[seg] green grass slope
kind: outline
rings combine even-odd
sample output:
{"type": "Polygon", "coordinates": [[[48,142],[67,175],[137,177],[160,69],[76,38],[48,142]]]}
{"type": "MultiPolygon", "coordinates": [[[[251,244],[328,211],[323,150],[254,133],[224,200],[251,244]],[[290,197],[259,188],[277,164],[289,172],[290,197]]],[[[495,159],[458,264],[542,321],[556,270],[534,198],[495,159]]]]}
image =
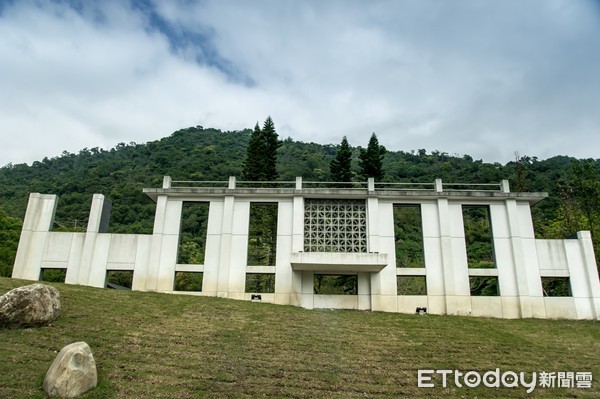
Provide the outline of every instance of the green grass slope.
{"type": "MultiPolygon", "coordinates": [[[[98,368],[99,386],[83,396],[89,398],[239,398],[264,397],[289,398],[398,398],[409,397],[494,398],[557,397],[600,398],[600,326],[596,321],[504,320],[458,317],[405,315],[374,312],[314,310],[213,298],[138,292],[127,292],[52,283],[61,293],[62,315],[52,326],[36,329],[0,330],[0,398],[43,398],[42,381],[57,352],[64,346],[75,341],[85,341],[91,346],[98,368]],[[417,388],[417,369],[446,369],[485,372],[496,368],[505,371],[591,371],[594,377],[592,389],[536,389],[529,395],[523,387],[507,389],[456,387],[453,382],[443,389],[440,378],[434,380],[436,388],[417,388]]],[[[0,294],[29,282],[0,277],[0,294]]]]}

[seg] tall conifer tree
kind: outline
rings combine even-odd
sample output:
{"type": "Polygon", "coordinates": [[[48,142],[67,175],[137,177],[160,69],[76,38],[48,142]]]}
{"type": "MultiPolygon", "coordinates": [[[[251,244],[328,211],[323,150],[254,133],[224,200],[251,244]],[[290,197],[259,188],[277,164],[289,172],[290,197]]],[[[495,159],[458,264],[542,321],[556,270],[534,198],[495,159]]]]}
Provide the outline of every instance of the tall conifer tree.
{"type": "Polygon", "coordinates": [[[351,166],[352,152],[348,143],[346,136],[344,136],[341,143],[339,148],[336,153],[336,157],[330,162],[330,167],[331,177],[332,181],[337,182],[350,182],[352,178],[351,166]]]}
{"type": "Polygon", "coordinates": [[[242,176],[243,180],[250,181],[258,181],[263,180],[263,174],[264,160],[267,154],[266,147],[259,124],[257,122],[248,142],[246,159],[243,164],[242,176]]]}
{"type": "Polygon", "coordinates": [[[361,174],[364,179],[371,177],[375,178],[375,180],[381,180],[384,176],[382,164],[383,157],[386,152],[385,146],[379,145],[379,142],[374,132],[370,139],[366,150],[362,148],[359,155],[359,165],[361,169],[361,174]]]}
{"type": "Polygon", "coordinates": [[[265,147],[265,156],[263,160],[263,180],[270,181],[275,181],[278,177],[278,173],[276,169],[277,159],[277,150],[281,144],[278,138],[272,118],[268,116],[264,123],[262,131],[262,136],[265,147]]]}
{"type": "Polygon", "coordinates": [[[279,177],[276,169],[277,159],[277,150],[281,144],[279,140],[271,117],[270,116],[265,120],[262,130],[257,122],[255,127],[248,142],[246,159],[243,164],[242,178],[247,181],[274,181],[279,177]]]}

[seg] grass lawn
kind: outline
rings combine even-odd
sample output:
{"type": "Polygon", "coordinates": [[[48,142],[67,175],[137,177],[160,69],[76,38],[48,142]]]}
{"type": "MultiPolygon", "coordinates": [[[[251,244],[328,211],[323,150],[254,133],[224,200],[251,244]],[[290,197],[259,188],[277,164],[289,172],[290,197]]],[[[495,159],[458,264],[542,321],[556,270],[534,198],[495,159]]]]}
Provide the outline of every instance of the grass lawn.
{"type": "MultiPolygon", "coordinates": [[[[82,397],[87,398],[248,398],[261,397],[286,398],[527,398],[600,398],[600,323],[589,321],[536,320],[512,320],[354,311],[306,310],[301,308],[204,297],[110,290],[52,283],[61,293],[62,315],[52,326],[36,329],[0,330],[0,398],[44,398],[42,383],[47,370],[59,350],[71,342],[84,341],[90,345],[97,364],[99,386],[82,397]],[[481,374],[497,368],[504,371],[526,372],[528,382],[532,372],[593,372],[592,389],[537,388],[529,395],[524,388],[456,387],[453,376],[445,389],[439,376],[433,378],[435,388],[417,388],[417,369],[475,370],[481,374]]],[[[31,282],[0,278],[0,295],[14,288],[31,282]]]]}

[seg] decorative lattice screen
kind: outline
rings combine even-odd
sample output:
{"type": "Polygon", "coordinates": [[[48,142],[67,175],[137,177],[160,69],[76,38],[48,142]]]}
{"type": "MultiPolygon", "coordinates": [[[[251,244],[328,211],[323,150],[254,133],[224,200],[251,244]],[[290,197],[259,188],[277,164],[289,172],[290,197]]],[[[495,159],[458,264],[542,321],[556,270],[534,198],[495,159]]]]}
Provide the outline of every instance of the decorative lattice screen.
{"type": "Polygon", "coordinates": [[[366,213],[366,205],[364,200],[329,200],[305,199],[304,238],[304,251],[309,252],[367,252],[366,213]]]}

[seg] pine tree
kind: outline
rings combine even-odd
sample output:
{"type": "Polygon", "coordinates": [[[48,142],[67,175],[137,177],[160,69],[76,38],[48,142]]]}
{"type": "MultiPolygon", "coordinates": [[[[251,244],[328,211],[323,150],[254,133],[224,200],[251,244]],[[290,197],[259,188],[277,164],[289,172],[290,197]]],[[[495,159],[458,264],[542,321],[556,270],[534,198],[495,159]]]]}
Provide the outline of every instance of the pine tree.
{"type": "Polygon", "coordinates": [[[364,179],[372,177],[376,180],[381,180],[384,176],[382,164],[383,157],[386,152],[385,146],[379,145],[379,142],[374,132],[370,139],[366,150],[361,148],[359,158],[359,165],[361,169],[361,174],[364,179]]]}
{"type": "Polygon", "coordinates": [[[352,177],[351,166],[352,152],[349,145],[346,137],[344,136],[341,143],[339,148],[336,153],[336,157],[330,162],[330,167],[331,177],[332,181],[337,182],[350,182],[352,177]]]}

